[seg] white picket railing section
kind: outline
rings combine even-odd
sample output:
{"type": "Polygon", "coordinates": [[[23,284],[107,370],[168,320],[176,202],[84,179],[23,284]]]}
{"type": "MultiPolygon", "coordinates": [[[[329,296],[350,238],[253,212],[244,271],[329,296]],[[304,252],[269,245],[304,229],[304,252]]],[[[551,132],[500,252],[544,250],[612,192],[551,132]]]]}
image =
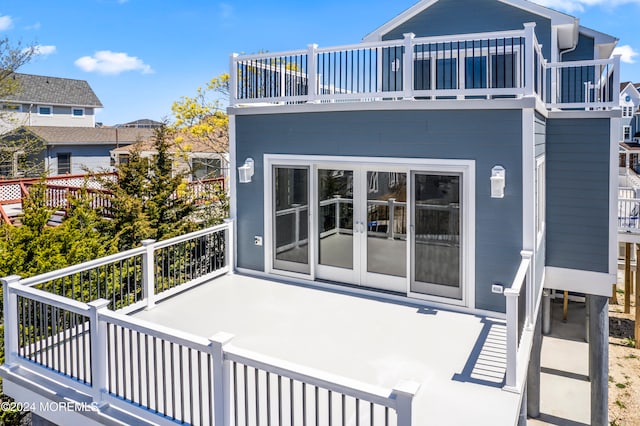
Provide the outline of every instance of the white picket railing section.
{"type": "Polygon", "coordinates": [[[412,426],[412,400],[419,386],[412,382],[404,382],[392,389],[380,388],[269,357],[230,345],[232,336],[222,333],[207,339],[154,324],[126,315],[131,310],[151,306],[158,300],[228,272],[233,264],[233,222],[157,243],[149,241],[137,249],[27,279],[14,276],[3,278],[6,368],[20,367],[62,384],[88,397],[100,408],[105,404],[158,423],[226,426],[268,424],[290,425],[313,424],[318,425],[341,424],[412,426]],[[132,271],[141,278],[134,291],[125,292],[122,286],[128,287],[132,271]],[[140,262],[130,263],[126,260],[142,256],[140,262]]]}
{"type": "Polygon", "coordinates": [[[526,23],[523,30],[417,38],[412,34],[405,34],[404,39],[364,43],[327,48],[309,45],[307,49],[287,52],[250,55],[232,55],[230,62],[230,106],[375,101],[408,99],[427,100],[450,99],[509,99],[536,96],[550,109],[608,109],[619,107],[620,56],[606,60],[554,63],[548,62],[536,37],[534,23],[526,23]]]}

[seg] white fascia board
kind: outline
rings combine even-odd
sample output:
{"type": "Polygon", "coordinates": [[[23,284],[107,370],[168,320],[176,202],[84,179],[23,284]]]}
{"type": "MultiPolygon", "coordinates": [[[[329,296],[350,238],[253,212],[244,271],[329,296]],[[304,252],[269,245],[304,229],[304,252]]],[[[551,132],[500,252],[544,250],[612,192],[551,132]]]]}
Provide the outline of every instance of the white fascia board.
{"type": "Polygon", "coordinates": [[[607,297],[611,296],[612,285],[616,282],[616,274],[605,273],[572,269],[547,266],[545,269],[545,288],[570,291],[607,297]]]}
{"type": "MultiPolygon", "coordinates": [[[[439,0],[423,0],[403,12],[365,36],[362,40],[364,42],[371,42],[380,41],[383,35],[422,12],[439,0]]],[[[577,25],[577,18],[571,16],[537,4],[524,0],[497,0],[514,7],[524,10],[551,20],[552,25],[574,24],[577,25]]]]}

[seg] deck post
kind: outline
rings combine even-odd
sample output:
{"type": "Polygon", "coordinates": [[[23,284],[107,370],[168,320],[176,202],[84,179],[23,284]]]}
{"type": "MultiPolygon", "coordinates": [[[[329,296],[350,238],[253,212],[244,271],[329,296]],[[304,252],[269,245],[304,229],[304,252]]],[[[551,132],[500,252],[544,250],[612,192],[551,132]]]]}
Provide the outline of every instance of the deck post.
{"type": "Polygon", "coordinates": [[[612,91],[613,97],[610,101],[613,106],[619,106],[620,102],[620,91],[618,88],[620,87],[620,83],[621,73],[620,75],[621,67],[621,54],[617,54],[613,56],[614,61],[613,78],[613,89],[612,91]]]}
{"type": "Polygon", "coordinates": [[[11,286],[18,283],[22,277],[16,275],[12,275],[1,279],[3,290],[3,296],[4,322],[5,328],[4,345],[5,363],[9,365],[15,363],[17,359],[18,345],[18,318],[17,295],[11,291],[11,286]]]}
{"type": "Polygon", "coordinates": [[[228,227],[227,229],[225,243],[225,260],[227,264],[229,274],[233,274],[235,271],[235,233],[234,220],[229,218],[228,219],[224,219],[224,223],[226,223],[228,227]]]}
{"type": "Polygon", "coordinates": [[[146,249],[142,256],[143,282],[143,300],[146,301],[146,310],[151,309],[155,306],[155,293],[154,254],[154,246],[155,240],[151,239],[146,239],[141,242],[142,246],[146,249]]]}
{"type": "Polygon", "coordinates": [[[625,245],[625,261],[624,284],[624,313],[626,314],[630,313],[630,305],[631,283],[631,243],[626,242],[625,245]]]}
{"type": "Polygon", "coordinates": [[[517,368],[518,336],[518,308],[518,301],[519,293],[509,289],[505,289],[504,294],[506,298],[506,317],[507,321],[506,344],[506,363],[505,386],[508,390],[516,390],[517,368]]]}
{"type": "Polygon", "coordinates": [[[102,394],[107,391],[108,376],[107,378],[107,348],[109,343],[107,340],[107,323],[100,320],[100,314],[106,310],[110,302],[105,299],[98,299],[88,303],[89,309],[90,336],[91,350],[91,384],[93,401],[97,403],[102,402],[102,394]]]}
{"type": "Polygon", "coordinates": [[[589,376],[591,383],[591,425],[608,425],[608,347],[609,325],[607,296],[589,295],[590,310],[589,339],[589,376]]]}
{"type": "Polygon", "coordinates": [[[636,245],[636,263],[635,286],[635,329],[634,333],[635,343],[635,348],[640,350],[640,260],[640,245],[636,245]]]}
{"type": "Polygon", "coordinates": [[[213,381],[213,393],[211,403],[214,408],[214,426],[231,426],[231,421],[232,403],[230,395],[231,389],[231,381],[229,361],[225,361],[224,356],[224,346],[228,344],[234,337],[231,333],[220,332],[209,338],[210,344],[210,351],[213,362],[213,377],[209,379],[213,381]]]}
{"type": "Polygon", "coordinates": [[[413,40],[415,37],[415,33],[403,33],[404,41],[403,70],[403,100],[413,100],[413,40]]]}
{"type": "Polygon", "coordinates": [[[552,310],[551,299],[551,289],[544,289],[542,295],[542,308],[541,306],[542,314],[542,333],[545,335],[549,335],[551,332],[552,315],[551,308],[552,310]]]}
{"type": "Polygon", "coordinates": [[[317,54],[318,44],[308,44],[308,50],[307,67],[308,103],[317,103],[319,99],[318,94],[319,96],[318,84],[317,65],[318,61],[317,58],[317,54]]]}
{"type": "Polygon", "coordinates": [[[230,56],[230,63],[229,86],[229,106],[234,107],[238,98],[238,84],[237,86],[238,71],[236,62],[239,55],[236,53],[232,53],[230,56]]]}
{"type": "Polygon", "coordinates": [[[525,50],[524,54],[525,60],[525,85],[524,87],[525,91],[524,96],[535,96],[535,81],[534,83],[535,69],[534,57],[535,51],[534,45],[535,35],[535,29],[536,25],[534,22],[524,23],[525,41],[525,50]]]}
{"type": "Polygon", "coordinates": [[[402,381],[393,388],[392,395],[396,402],[397,426],[412,426],[412,405],[413,399],[420,387],[419,383],[411,381],[402,381]]]}
{"type": "Polygon", "coordinates": [[[537,418],[540,414],[540,390],[541,368],[542,323],[542,310],[539,309],[534,328],[533,337],[533,341],[528,369],[527,380],[527,415],[532,418],[537,418]]]}

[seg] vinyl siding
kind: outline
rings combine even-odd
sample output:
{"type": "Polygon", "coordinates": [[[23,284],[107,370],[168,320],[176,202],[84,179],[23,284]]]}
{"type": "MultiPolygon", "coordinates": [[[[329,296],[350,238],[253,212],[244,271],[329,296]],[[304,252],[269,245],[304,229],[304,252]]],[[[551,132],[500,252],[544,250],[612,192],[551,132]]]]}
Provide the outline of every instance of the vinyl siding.
{"type": "Polygon", "coordinates": [[[54,175],[58,175],[57,158],[57,153],[71,153],[71,174],[84,174],[86,169],[93,171],[103,171],[110,168],[110,151],[116,148],[116,144],[106,144],[104,145],[72,146],[58,145],[47,148],[47,154],[49,174],[54,175]]]}
{"type": "Polygon", "coordinates": [[[546,262],[548,266],[608,273],[609,219],[609,155],[610,123],[609,119],[551,119],[547,121],[547,207],[546,262]]]}
{"type": "Polygon", "coordinates": [[[255,246],[252,239],[256,235],[264,235],[264,183],[263,154],[280,154],[455,159],[474,159],[476,163],[476,308],[504,311],[504,296],[491,293],[491,284],[498,283],[510,286],[519,265],[522,242],[522,165],[522,111],[369,111],[325,113],[277,114],[236,116],[236,155],[239,163],[250,157],[255,160],[255,172],[251,184],[238,184],[237,189],[238,267],[264,271],[264,247],[255,246]],[[491,168],[499,163],[507,169],[507,184],[504,199],[491,199],[489,179],[491,168]]]}

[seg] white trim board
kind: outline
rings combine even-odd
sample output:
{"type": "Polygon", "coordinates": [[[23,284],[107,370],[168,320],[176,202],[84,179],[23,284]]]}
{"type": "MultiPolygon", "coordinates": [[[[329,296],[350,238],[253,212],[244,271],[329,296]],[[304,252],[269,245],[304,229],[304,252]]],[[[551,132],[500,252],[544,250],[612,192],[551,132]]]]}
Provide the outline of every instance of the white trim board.
{"type": "Polygon", "coordinates": [[[621,119],[617,118],[610,119],[610,138],[609,193],[609,274],[617,274],[618,226],[617,220],[618,216],[618,199],[619,193],[618,189],[619,181],[619,141],[620,123],[621,119]]]}
{"type": "Polygon", "coordinates": [[[545,281],[544,286],[551,289],[573,291],[593,295],[611,297],[612,286],[617,280],[616,274],[611,274],[596,272],[563,268],[547,266],[545,269],[545,281]]]}

